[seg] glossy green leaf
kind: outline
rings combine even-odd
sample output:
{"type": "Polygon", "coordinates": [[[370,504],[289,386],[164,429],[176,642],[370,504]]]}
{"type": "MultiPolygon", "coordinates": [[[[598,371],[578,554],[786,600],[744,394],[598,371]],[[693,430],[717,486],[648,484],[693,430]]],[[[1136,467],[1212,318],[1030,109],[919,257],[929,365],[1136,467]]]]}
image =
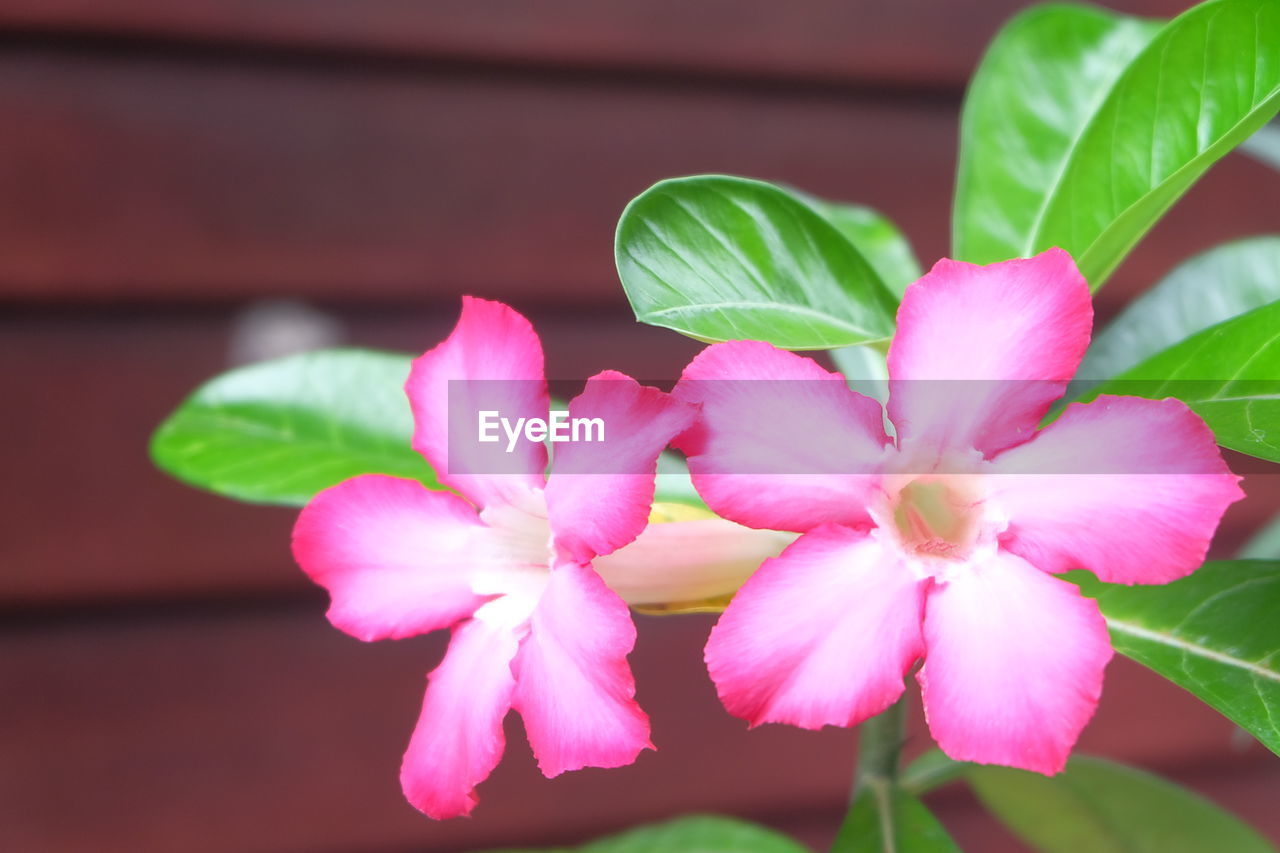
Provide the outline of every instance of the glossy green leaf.
{"type": "Polygon", "coordinates": [[[1098,599],[1116,650],[1189,690],[1280,755],[1280,618],[1280,561],[1243,561],[1210,562],[1186,578],[1163,586],[1126,586],[1103,584],[1084,573],[1072,573],[1086,595],[1098,599]]]}
{"type": "Polygon", "coordinates": [[[1093,6],[1052,4],[1033,7],[1011,19],[992,42],[969,86],[961,119],[961,138],[953,221],[953,251],[957,259],[986,264],[1031,253],[1036,223],[1050,201],[1090,121],[1130,62],[1146,47],[1162,23],[1126,17],[1093,6]]]}
{"type": "Polygon", "coordinates": [[[966,101],[955,219],[955,252],[960,259],[983,263],[1030,255],[1055,245],[1070,251],[1093,288],[1100,287],[1132,247],[1205,170],[1259,128],[1280,109],[1280,5],[1273,0],[1211,0],[1189,10],[1154,33],[1148,23],[1081,7],[1049,6],[1020,15],[997,39],[979,70],[966,101]]]}
{"type": "Polygon", "coordinates": [[[1270,560],[1280,560],[1280,516],[1279,514],[1252,536],[1239,551],[1238,555],[1239,559],[1270,560]]]}
{"type": "MultiPolygon", "coordinates": [[[[250,502],[302,506],[317,492],[359,473],[381,473],[417,479],[432,488],[441,488],[425,459],[411,448],[413,421],[404,389],[413,356],[354,349],[330,349],[301,354],[229,371],[204,384],[159,427],[151,442],[151,455],[158,466],[184,482],[232,498],[250,502]]],[[[655,501],[706,507],[692,485],[684,458],[666,451],[659,458],[655,501]]],[[[555,408],[566,408],[564,401],[552,401],[555,408]]]]}
{"type": "Polygon", "coordinates": [[[1051,777],[1003,767],[975,766],[968,773],[969,781],[984,804],[1016,835],[1042,853],[1203,853],[1207,851],[1230,851],[1234,853],[1274,853],[1274,848],[1258,833],[1206,799],[1151,774],[1100,759],[1081,756],[1072,759],[1064,772],[1051,777]]]}
{"type": "Polygon", "coordinates": [[[1280,299],[1280,236],[1262,236],[1224,244],[1194,257],[1182,264],[1153,288],[1134,301],[1094,339],[1077,374],[1089,380],[1102,380],[1115,376],[1208,327],[1280,299]]]}
{"type": "Polygon", "coordinates": [[[827,201],[801,193],[801,198],[831,223],[859,252],[871,265],[881,280],[894,295],[900,298],[908,285],[921,277],[922,271],[908,240],[893,222],[878,212],[865,206],[827,201]]]}
{"type": "MultiPolygon", "coordinates": [[[[867,207],[831,202],[805,195],[804,200],[827,219],[864,255],[896,297],[901,297],[907,286],[922,276],[922,272],[911,246],[900,230],[887,218],[867,207]]],[[[848,380],[855,390],[884,402],[888,395],[886,352],[884,346],[864,345],[831,350],[831,357],[836,367],[848,380]]]]}
{"type": "Polygon", "coordinates": [[[1242,149],[1255,158],[1280,170],[1280,125],[1274,122],[1261,128],[1242,144],[1242,149]]]}
{"type": "Polygon", "coordinates": [[[404,355],[350,349],[311,351],[226,372],[200,387],[159,428],[151,440],[151,456],[158,466],[187,483],[229,497],[252,502],[300,506],[318,491],[360,473],[382,473],[417,479],[434,488],[439,488],[429,464],[409,446],[413,421],[403,389],[412,359],[404,355]]]}
{"type": "Polygon", "coordinates": [[[1186,402],[1213,430],[1219,444],[1246,454],[1280,462],[1280,302],[1275,302],[1213,326],[1156,355],[1099,387],[1094,392],[1155,398],[1176,397],[1186,402]]]}
{"type": "Polygon", "coordinates": [[[857,796],[831,849],[831,853],[958,853],[959,848],[938,821],[916,797],[901,788],[885,785],[867,785],[857,796]]]}
{"type": "Polygon", "coordinates": [[[623,213],[617,231],[616,258],[623,286],[639,321],[675,330],[705,342],[744,339],[764,340],[786,349],[824,349],[885,340],[893,333],[894,300],[870,264],[832,224],[788,192],[763,182],[722,176],[701,176],[660,182],[633,200],[623,213]]]}
{"type": "Polygon", "coordinates": [[[707,815],[683,817],[664,823],[634,829],[573,848],[564,847],[535,851],[531,849],[496,851],[490,853],[809,853],[805,847],[773,830],[731,818],[707,815]]]}

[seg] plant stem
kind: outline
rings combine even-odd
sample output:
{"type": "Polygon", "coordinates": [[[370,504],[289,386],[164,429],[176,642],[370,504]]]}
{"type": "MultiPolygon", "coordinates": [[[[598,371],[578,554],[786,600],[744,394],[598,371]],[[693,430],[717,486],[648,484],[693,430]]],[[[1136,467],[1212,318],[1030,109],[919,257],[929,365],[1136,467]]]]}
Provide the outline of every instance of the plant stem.
{"type": "Polygon", "coordinates": [[[893,810],[894,791],[897,784],[899,759],[904,738],[905,705],[902,699],[883,712],[859,725],[859,745],[849,809],[831,849],[833,853],[863,848],[863,834],[876,824],[883,851],[895,851],[897,847],[893,810]]]}
{"type": "Polygon", "coordinates": [[[900,700],[884,712],[863,722],[859,728],[859,744],[853,790],[851,796],[851,803],[863,788],[880,784],[892,786],[896,781],[901,750],[904,739],[905,715],[905,702],[900,700]]]}

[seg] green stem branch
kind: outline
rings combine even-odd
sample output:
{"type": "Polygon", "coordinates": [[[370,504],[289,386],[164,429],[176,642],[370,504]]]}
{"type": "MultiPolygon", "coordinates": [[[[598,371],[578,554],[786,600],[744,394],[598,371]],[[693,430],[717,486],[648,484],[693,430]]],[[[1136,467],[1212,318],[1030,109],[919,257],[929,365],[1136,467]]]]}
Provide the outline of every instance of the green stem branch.
{"type": "Polygon", "coordinates": [[[905,725],[905,702],[900,700],[887,710],[860,724],[858,755],[849,809],[832,848],[832,853],[862,849],[868,821],[878,825],[883,850],[892,853],[896,850],[896,833],[894,824],[893,803],[905,725]]]}
{"type": "Polygon", "coordinates": [[[884,712],[862,723],[859,729],[859,744],[854,784],[851,800],[856,799],[860,789],[879,783],[891,786],[897,781],[900,754],[905,735],[905,702],[900,700],[884,712]]]}

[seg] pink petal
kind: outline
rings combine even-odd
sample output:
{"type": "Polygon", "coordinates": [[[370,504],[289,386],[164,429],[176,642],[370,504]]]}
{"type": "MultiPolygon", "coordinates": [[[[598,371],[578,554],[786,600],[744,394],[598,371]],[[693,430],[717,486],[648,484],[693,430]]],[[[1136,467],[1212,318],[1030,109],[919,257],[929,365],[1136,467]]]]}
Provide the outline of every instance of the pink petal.
{"type": "Polygon", "coordinates": [[[1202,563],[1225,508],[1243,496],[1236,476],[1231,474],[1207,425],[1181,401],[1104,396],[1087,405],[1072,404],[1031,442],[1005,452],[995,460],[992,470],[1000,475],[993,500],[1010,519],[1003,545],[1040,569],[1053,572],[1085,567],[1107,583],[1164,583],[1189,574],[1202,563]]]}
{"type": "Polygon", "coordinates": [[[293,555],[305,573],[332,595],[328,618],[338,628],[364,641],[406,637],[444,628],[470,615],[486,599],[473,593],[469,583],[474,544],[486,534],[473,508],[456,495],[428,490],[416,481],[374,474],[349,479],[316,495],[300,514],[293,531],[293,555]]]}
{"type": "Polygon", "coordinates": [[[927,598],[925,624],[925,665],[918,674],[930,731],[940,746],[952,759],[1004,765],[1050,774],[1061,771],[1081,730],[1093,714],[1101,692],[1104,668],[1112,653],[1106,626],[1095,602],[1082,596],[1076,586],[1040,572],[1015,555],[998,551],[987,562],[960,567],[949,580],[932,588],[927,598]]]}
{"type": "Polygon", "coordinates": [[[922,447],[935,458],[939,451],[977,449],[988,456],[1029,439],[1052,402],[1060,397],[1083,356],[1090,335],[1092,310],[1088,286],[1067,252],[1053,248],[1033,258],[979,266],[944,259],[906,291],[898,312],[898,329],[889,350],[890,398],[888,409],[902,446],[922,447]]]}
{"type": "Polygon", "coordinates": [[[921,632],[923,586],[895,556],[866,534],[831,524],[806,533],[777,558],[766,561],[737,594],[710,635],[704,657],[725,709],[755,725],[774,721],[816,730],[824,725],[851,726],[887,709],[902,693],[904,675],[923,651],[921,632]]]}
{"type": "Polygon", "coordinates": [[[528,737],[540,768],[547,777],[588,766],[609,768],[631,764],[642,750],[650,747],[648,718],[634,700],[635,684],[627,659],[637,635],[627,607],[588,566],[565,564],[556,567],[532,617],[530,632],[521,647],[515,666],[519,679],[512,702],[523,718],[528,737]]]}
{"type": "Polygon", "coordinates": [[[444,482],[480,506],[514,501],[521,492],[543,487],[547,456],[545,444],[520,439],[510,454],[505,436],[490,444],[478,441],[480,411],[497,411],[514,425],[518,418],[546,418],[549,406],[541,344],[527,319],[502,303],[464,296],[461,316],[455,329],[446,340],[414,361],[406,387],[415,420],[413,447],[425,456],[444,482]],[[450,447],[450,426],[455,441],[450,447]]]}
{"type": "Polygon", "coordinates": [[[823,523],[863,524],[870,521],[864,506],[879,481],[875,475],[887,443],[880,404],[849,389],[841,375],[826,371],[811,360],[755,341],[735,341],[708,346],[687,366],[673,394],[703,407],[700,422],[675,442],[688,456],[694,485],[710,507],[720,515],[750,527],[805,531],[823,523]]]}
{"type": "Polygon", "coordinates": [[[556,444],[553,470],[546,487],[547,508],[558,551],[564,558],[588,563],[597,554],[607,554],[633,540],[645,527],[654,495],[657,457],[675,435],[690,427],[696,415],[696,409],[655,388],[644,387],[619,372],[605,371],[589,379],[583,392],[569,403],[569,420],[598,419],[603,423],[603,441],[570,441],[556,444]]]}
{"type": "Polygon", "coordinates": [[[414,806],[435,820],[468,815],[478,801],[473,789],[498,765],[505,743],[502,722],[509,709],[515,684],[511,664],[520,642],[512,630],[474,618],[456,628],[444,660],[430,675],[422,710],[403,760],[400,777],[405,796],[414,806]]]}
{"type": "Polygon", "coordinates": [[[630,605],[646,605],[701,601],[735,593],[765,559],[777,556],[795,538],[793,534],[751,529],[719,517],[649,524],[636,540],[610,555],[597,558],[592,564],[608,587],[630,605]]]}

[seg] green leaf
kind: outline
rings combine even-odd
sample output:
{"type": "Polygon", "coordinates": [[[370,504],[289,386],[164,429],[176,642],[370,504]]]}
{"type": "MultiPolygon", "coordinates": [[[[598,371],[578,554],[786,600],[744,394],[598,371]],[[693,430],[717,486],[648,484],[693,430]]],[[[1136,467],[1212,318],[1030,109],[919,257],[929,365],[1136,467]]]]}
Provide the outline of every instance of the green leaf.
{"type": "Polygon", "coordinates": [[[985,58],[966,101],[955,220],[956,254],[962,260],[986,263],[1059,246],[1070,252],[1093,287],[1100,287],[1132,247],[1201,174],[1280,111],[1280,5],[1273,0],[1209,0],[1178,17],[1152,35],[1151,24],[1080,7],[1050,6],[1021,15],[1000,35],[985,58]]]}
{"type": "Polygon", "coordinates": [[[1072,759],[1064,772],[1051,777],[1002,767],[974,766],[967,776],[980,799],[1016,836],[1043,853],[1203,853],[1207,851],[1230,851],[1234,853],[1274,853],[1274,848],[1258,833],[1206,799],[1150,774],[1100,759],[1080,756],[1072,759]]]}
{"type": "Polygon", "coordinates": [[[243,501],[300,506],[322,489],[361,473],[382,473],[416,479],[433,488],[440,488],[429,465],[410,446],[413,423],[403,388],[412,359],[406,355],[349,349],[313,351],[253,365],[224,373],[199,388],[158,428],[151,442],[151,456],[159,467],[189,484],[243,501]]]}
{"type": "Polygon", "coordinates": [[[1238,555],[1240,559],[1253,559],[1280,560],[1280,515],[1278,515],[1252,536],[1240,550],[1238,555]]]}
{"type": "Polygon", "coordinates": [[[639,321],[674,330],[703,341],[746,339],[764,340],[786,349],[824,349],[886,340],[893,332],[894,300],[869,263],[838,230],[810,207],[778,187],[757,181],[723,176],[702,176],[662,181],[633,200],[622,214],[616,238],[616,259],[623,286],[639,321]]]}
{"type": "Polygon", "coordinates": [[[1241,148],[1256,159],[1280,170],[1280,125],[1273,122],[1261,128],[1242,144],[1241,148]]]}
{"type": "Polygon", "coordinates": [[[1166,585],[1130,587],[1100,583],[1085,573],[1073,573],[1085,594],[1097,599],[1108,625],[1115,649],[1190,691],[1259,739],[1268,748],[1280,755],[1280,618],[1280,561],[1226,561],[1208,563],[1188,577],[1166,585]]]}
{"type": "MultiPolygon", "coordinates": [[[[151,453],[157,465],[184,482],[232,498],[251,502],[301,506],[320,490],[361,473],[382,473],[417,479],[432,488],[443,488],[422,456],[410,448],[414,421],[403,389],[413,356],[354,349],[330,349],[301,354],[237,369],[221,375],[202,386],[159,427],[152,440],[151,453]]],[[[668,451],[659,456],[655,501],[680,503],[706,508],[692,485],[684,458],[668,451]]],[[[553,408],[566,409],[568,403],[553,399],[553,408]]]]}
{"type": "MultiPolygon", "coordinates": [[[[908,241],[899,229],[887,218],[867,207],[826,201],[806,194],[796,193],[808,204],[820,213],[839,230],[872,265],[893,294],[900,298],[907,286],[922,276],[922,272],[908,241]]],[[[884,403],[888,395],[888,377],[885,348],[867,345],[835,349],[830,353],[837,369],[844,374],[852,388],[884,403]]]]}
{"type": "Polygon", "coordinates": [[[1183,263],[1153,288],[1134,301],[1094,339],[1077,374],[1087,381],[1107,379],[1139,364],[1144,360],[1210,326],[1280,299],[1280,236],[1263,236],[1227,243],[1200,254],[1183,263]]]}
{"type": "Polygon", "coordinates": [[[962,777],[971,765],[966,762],[960,762],[950,758],[939,749],[931,749],[920,756],[904,769],[899,778],[899,785],[909,793],[919,796],[934,790],[962,777]]]}
{"type": "MultiPolygon", "coordinates": [[[[727,817],[702,815],[679,818],[668,822],[634,829],[575,848],[544,849],[541,853],[685,853],[807,853],[806,848],[778,833],[763,827],[727,817]]],[[[490,853],[539,853],[532,850],[505,850],[490,853]]]]}
{"type": "Polygon", "coordinates": [[[1160,29],[1161,23],[1122,16],[1095,7],[1052,4],[1032,7],[1011,19],[993,40],[971,82],[964,102],[953,223],[953,252],[959,260],[988,263],[1032,253],[1035,224],[1051,200],[1092,117],[1101,108],[1117,79],[1160,29]]]}
{"type": "Polygon", "coordinates": [[[1274,302],[1204,330],[1150,358],[1093,391],[1101,393],[1160,398],[1172,396],[1183,400],[1211,427],[1219,444],[1243,453],[1280,462],[1280,302],[1274,302]]]}
{"type": "Polygon", "coordinates": [[[937,820],[917,798],[903,789],[884,783],[868,785],[859,793],[831,849],[832,853],[957,853],[960,849],[937,820]]]}
{"type": "Polygon", "coordinates": [[[798,192],[799,197],[820,214],[840,232],[871,265],[881,280],[894,295],[900,298],[907,286],[922,276],[922,271],[908,240],[893,222],[878,212],[865,206],[828,201],[798,192]]]}

